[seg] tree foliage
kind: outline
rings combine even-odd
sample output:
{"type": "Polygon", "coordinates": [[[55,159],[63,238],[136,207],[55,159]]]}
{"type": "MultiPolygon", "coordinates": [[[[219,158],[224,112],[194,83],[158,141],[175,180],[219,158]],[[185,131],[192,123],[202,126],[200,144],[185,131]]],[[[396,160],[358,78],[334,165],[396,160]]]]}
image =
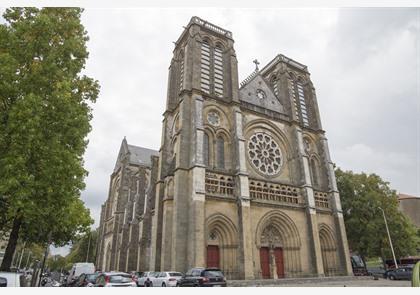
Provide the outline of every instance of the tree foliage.
{"type": "Polygon", "coordinates": [[[383,180],[377,174],[357,174],[350,171],[345,172],[338,168],[335,172],[336,176],[338,189],[340,193],[349,246],[351,250],[357,252],[364,257],[380,257],[388,259],[392,258],[391,248],[389,243],[382,211],[378,208],[380,207],[384,210],[396,256],[401,257],[409,255],[415,255],[420,243],[416,228],[406,216],[398,210],[398,202],[396,192],[389,187],[389,183],[383,180]]]}
{"type": "Polygon", "coordinates": [[[70,253],[65,257],[69,263],[85,262],[89,262],[96,263],[96,249],[98,236],[98,232],[99,231],[95,230],[88,233],[81,235],[73,244],[70,253]],[[89,250],[89,256],[88,253],[88,248],[89,250]]]}
{"type": "Polygon", "coordinates": [[[92,222],[89,211],[80,199],[80,192],[85,188],[84,179],[88,172],[83,168],[83,155],[87,145],[86,137],[90,130],[90,121],[92,117],[90,103],[94,103],[99,93],[98,81],[81,74],[88,57],[86,45],[88,40],[87,33],[80,21],[82,9],[76,8],[10,8],[4,14],[5,24],[0,25],[0,203],[0,229],[10,229],[11,237],[5,257],[9,255],[18,238],[13,234],[18,232],[24,240],[36,243],[44,243],[49,240],[58,246],[64,245],[80,231],[86,231],[92,222]]]}
{"type": "Polygon", "coordinates": [[[64,257],[60,255],[55,255],[48,258],[46,264],[46,268],[50,271],[56,271],[60,272],[63,270],[69,270],[70,268],[67,269],[67,262],[66,257],[64,257]]]}

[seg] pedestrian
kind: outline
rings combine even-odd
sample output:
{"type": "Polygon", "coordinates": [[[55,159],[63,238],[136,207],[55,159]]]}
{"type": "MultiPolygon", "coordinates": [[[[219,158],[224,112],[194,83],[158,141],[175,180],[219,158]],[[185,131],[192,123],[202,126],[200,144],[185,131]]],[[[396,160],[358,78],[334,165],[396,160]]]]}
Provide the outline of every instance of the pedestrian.
{"type": "Polygon", "coordinates": [[[151,287],[151,282],[149,278],[150,277],[147,277],[144,284],[145,287],[151,287]]]}

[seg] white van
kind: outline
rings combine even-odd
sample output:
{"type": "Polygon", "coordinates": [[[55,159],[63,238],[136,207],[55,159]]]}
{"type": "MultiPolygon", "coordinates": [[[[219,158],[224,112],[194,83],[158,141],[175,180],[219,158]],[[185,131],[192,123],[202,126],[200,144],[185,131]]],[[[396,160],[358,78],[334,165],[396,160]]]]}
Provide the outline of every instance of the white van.
{"type": "Polygon", "coordinates": [[[95,267],[93,263],[75,263],[73,265],[69,275],[67,279],[67,284],[71,284],[73,282],[71,281],[77,280],[80,275],[84,273],[85,274],[91,274],[95,273],[95,267]]]}

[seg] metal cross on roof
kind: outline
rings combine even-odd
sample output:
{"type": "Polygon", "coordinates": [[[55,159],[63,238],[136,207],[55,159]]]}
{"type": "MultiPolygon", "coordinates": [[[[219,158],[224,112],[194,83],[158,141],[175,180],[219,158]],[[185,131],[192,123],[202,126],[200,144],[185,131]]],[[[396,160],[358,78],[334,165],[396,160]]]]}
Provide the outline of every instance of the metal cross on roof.
{"type": "Polygon", "coordinates": [[[257,61],[259,60],[256,59],[252,62],[255,63],[256,67],[255,71],[258,71],[259,70],[258,65],[261,63],[257,61]]]}

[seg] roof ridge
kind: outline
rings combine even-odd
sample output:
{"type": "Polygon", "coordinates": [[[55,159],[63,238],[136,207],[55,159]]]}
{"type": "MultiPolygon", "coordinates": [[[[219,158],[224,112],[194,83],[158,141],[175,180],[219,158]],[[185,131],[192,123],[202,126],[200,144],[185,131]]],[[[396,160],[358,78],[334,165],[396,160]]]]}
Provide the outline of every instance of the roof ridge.
{"type": "Polygon", "coordinates": [[[259,70],[255,69],[251,74],[240,83],[240,88],[241,88],[247,84],[254,78],[259,74],[259,70]]]}

